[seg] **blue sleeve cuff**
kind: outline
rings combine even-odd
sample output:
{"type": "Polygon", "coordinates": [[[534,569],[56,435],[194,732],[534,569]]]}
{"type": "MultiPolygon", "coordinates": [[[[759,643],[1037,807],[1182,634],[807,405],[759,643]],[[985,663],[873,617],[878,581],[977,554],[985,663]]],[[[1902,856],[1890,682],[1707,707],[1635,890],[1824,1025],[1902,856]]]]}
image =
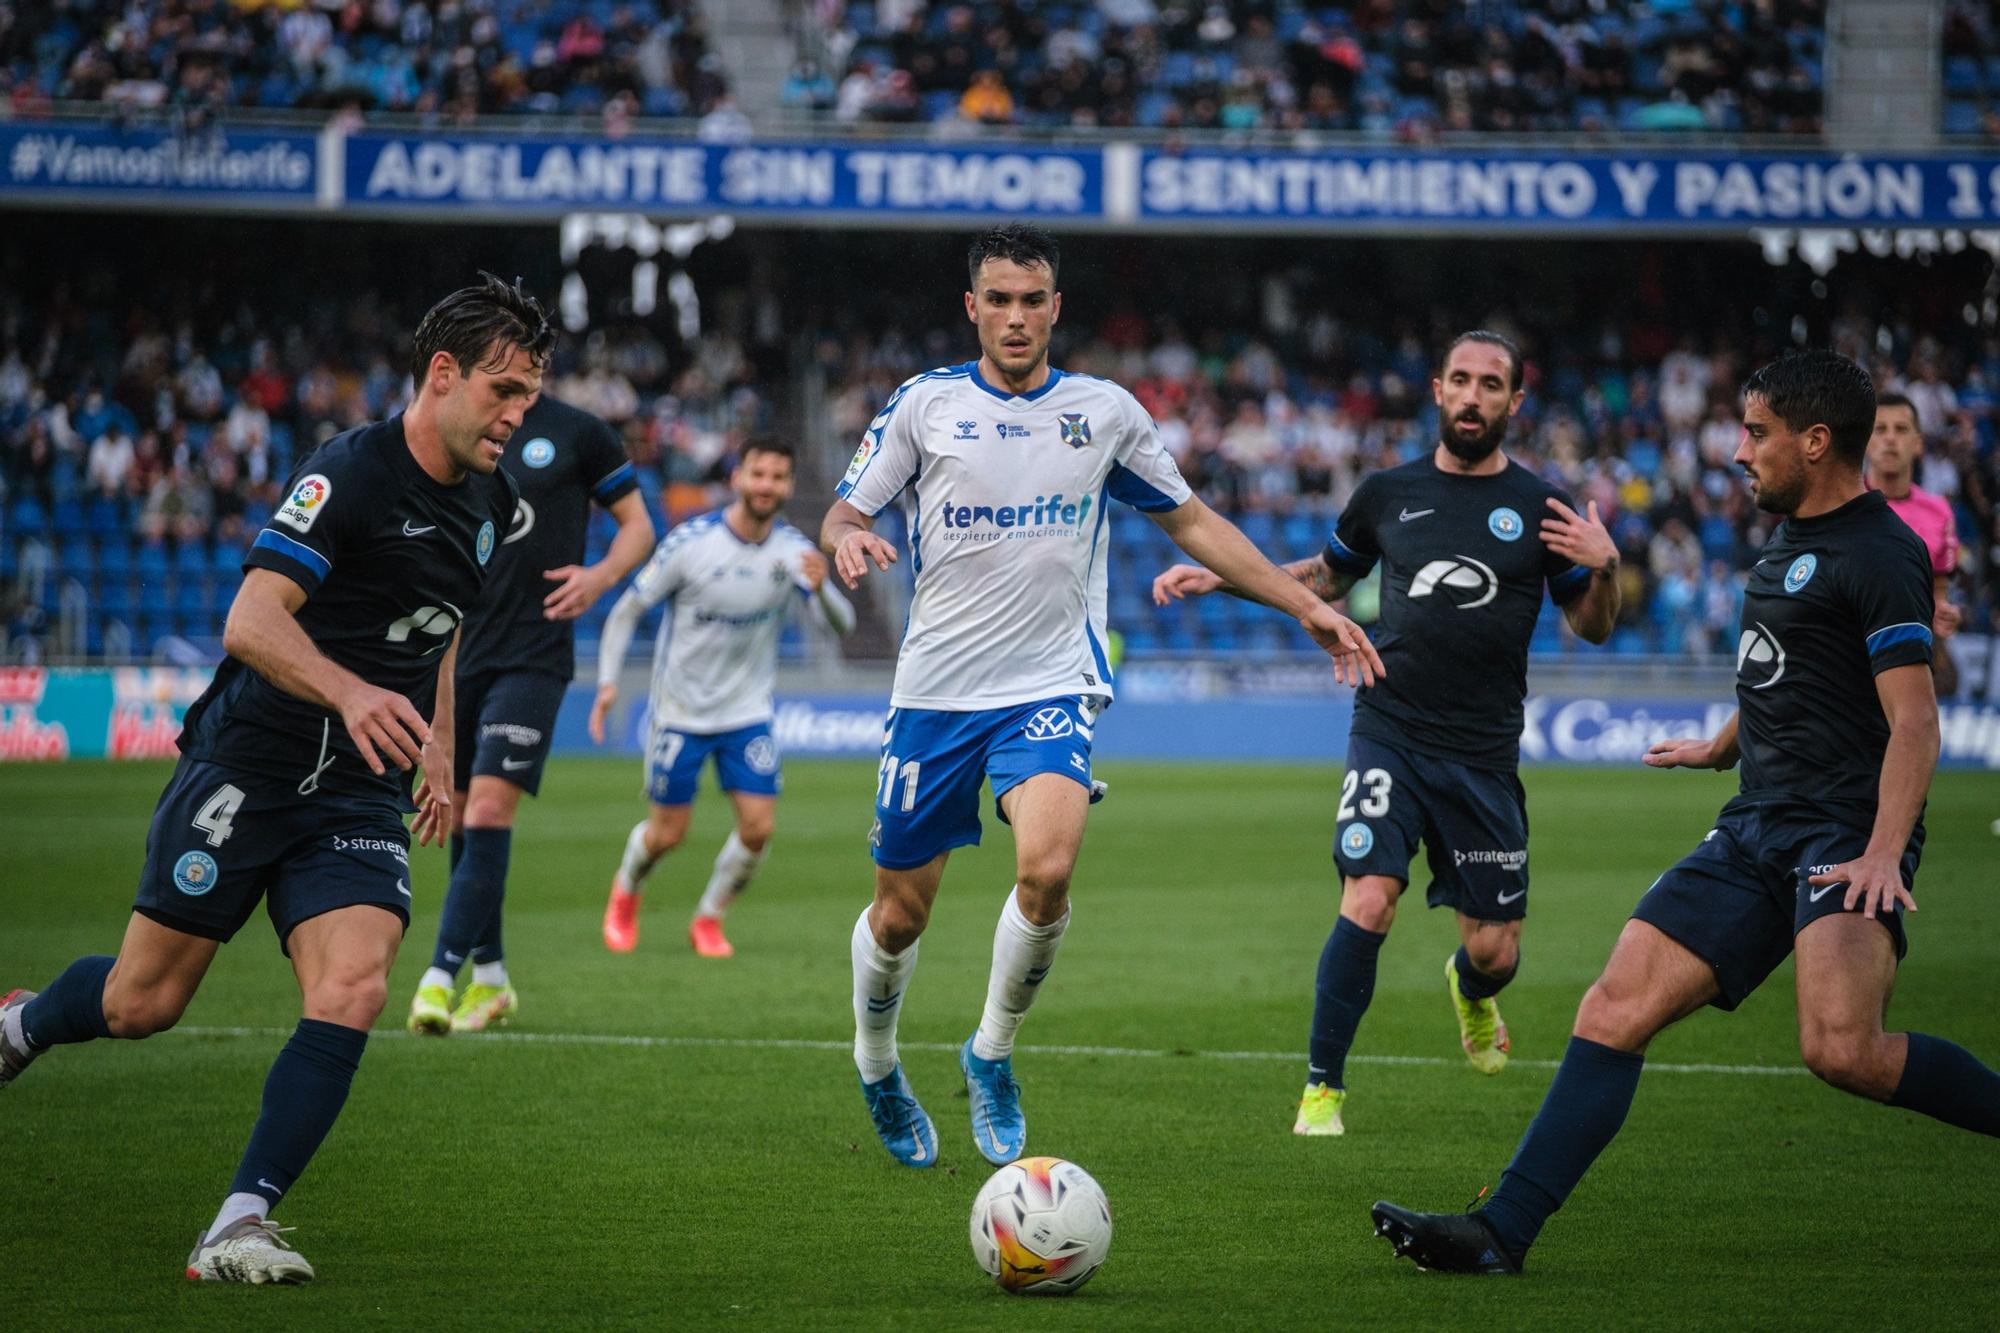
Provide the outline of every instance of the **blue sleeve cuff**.
{"type": "Polygon", "coordinates": [[[310,596],[330,572],[332,563],[317,550],[268,528],[261,532],[244,558],[243,568],[268,568],[294,579],[310,596]]]}
{"type": "Polygon", "coordinates": [[[593,496],[600,505],[608,506],[624,495],[635,491],[638,485],[634,467],[629,462],[622,464],[598,482],[593,489],[593,496]]]}
{"type": "Polygon", "coordinates": [[[1360,577],[1372,570],[1376,562],[1374,557],[1362,555],[1346,545],[1336,534],[1330,534],[1323,556],[1329,565],[1338,571],[1360,577]]]}
{"type": "Polygon", "coordinates": [[[1559,605],[1566,605],[1587,590],[1593,571],[1583,566],[1573,566],[1567,570],[1548,579],[1549,592],[1553,600],[1559,605]]]}

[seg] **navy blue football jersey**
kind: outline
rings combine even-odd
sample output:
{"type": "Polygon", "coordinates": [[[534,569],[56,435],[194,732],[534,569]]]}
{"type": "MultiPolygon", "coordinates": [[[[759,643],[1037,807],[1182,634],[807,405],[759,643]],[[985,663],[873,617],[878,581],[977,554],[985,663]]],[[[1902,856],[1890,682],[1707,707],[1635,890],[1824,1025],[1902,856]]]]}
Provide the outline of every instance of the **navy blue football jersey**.
{"type": "Polygon", "coordinates": [[[545,571],[584,562],[590,502],[606,506],[637,489],[637,479],[618,435],[597,417],[544,395],[530,409],[502,456],[501,467],[518,486],[521,501],[490,568],[486,591],[465,622],[458,660],[459,675],[538,669],[569,679],[574,673],[574,622],[545,620],[542,601],[557,584],[545,578],[545,571]]]}
{"type": "MultiPolygon", "coordinates": [[[[428,722],[433,716],[439,663],[467,609],[476,602],[515,509],[515,484],[502,472],[469,475],[456,486],[443,486],[428,475],[410,453],[400,416],[338,435],[308,456],[288,483],[287,498],[245,556],[243,568],[275,570],[296,582],[308,595],[296,620],[321,653],[374,686],[402,693],[428,722]]],[[[368,771],[337,714],[280,690],[233,657],[224,659],[212,683],[187,713],[179,745],[191,757],[327,790],[397,791],[407,799],[411,775],[392,768],[380,779],[368,771]]]]}
{"type": "Polygon", "coordinates": [[[1933,598],[1930,564],[1922,540],[1893,512],[1880,492],[1868,492],[1826,514],[1781,523],[1750,573],[1742,614],[1737,660],[1741,781],[1743,795],[1783,794],[1874,809],[1889,731],[1873,678],[1883,670],[1931,661],[1933,598]]]}
{"type": "Polygon", "coordinates": [[[1428,456],[1363,478],[1338,522],[1323,557],[1334,570],[1360,578],[1382,561],[1381,615],[1370,634],[1387,670],[1382,680],[1358,691],[1352,733],[1457,761],[1511,770],[1518,765],[1529,644],[1546,587],[1560,605],[1584,593],[1592,575],[1543,545],[1538,533],[1550,496],[1572,503],[1566,494],[1517,463],[1489,476],[1446,473],[1428,456]]]}

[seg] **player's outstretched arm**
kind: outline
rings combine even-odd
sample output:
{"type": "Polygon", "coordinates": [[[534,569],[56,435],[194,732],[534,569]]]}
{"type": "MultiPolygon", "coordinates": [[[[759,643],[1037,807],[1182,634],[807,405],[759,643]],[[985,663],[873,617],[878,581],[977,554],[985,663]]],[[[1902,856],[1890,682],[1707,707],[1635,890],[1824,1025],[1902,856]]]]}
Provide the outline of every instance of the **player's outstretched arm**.
{"type": "Polygon", "coordinates": [[[1293,576],[1273,565],[1235,526],[1195,496],[1174,509],[1149,514],[1185,552],[1248,598],[1295,615],[1311,637],[1334,658],[1337,678],[1348,684],[1370,684],[1386,673],[1375,649],[1358,625],[1334,611],[1293,576]]]}
{"type": "Polygon", "coordinates": [[[849,590],[856,588],[871,563],[884,572],[899,559],[893,545],[872,531],[873,519],[845,499],[836,499],[823,522],[820,547],[832,558],[835,571],[849,590]]]}
{"type": "Polygon", "coordinates": [[[598,654],[598,688],[588,720],[588,730],[594,744],[603,745],[605,736],[605,720],[618,695],[618,683],[632,636],[646,608],[646,601],[636,589],[629,589],[615,602],[603,628],[598,654]]]}
{"type": "Polygon", "coordinates": [[[654,528],[640,496],[635,490],[620,497],[607,508],[619,525],[605,556],[593,566],[569,565],[546,571],[544,577],[558,584],[544,599],[544,618],[553,621],[577,619],[646,559],[654,544],[654,528]]]}
{"type": "Polygon", "coordinates": [[[455,665],[461,630],[454,630],[452,639],[441,659],[430,735],[422,754],[422,780],[413,797],[419,812],[411,830],[419,846],[431,841],[444,848],[452,830],[452,801],[455,772],[455,665]]]}
{"type": "Polygon", "coordinates": [[[1678,738],[1654,743],[1642,758],[1646,765],[1658,768],[1683,767],[1726,770],[1737,764],[1739,756],[1737,736],[1738,716],[1734,711],[1712,739],[1678,738]]]}
{"type": "Polygon", "coordinates": [[[1851,911],[1860,903],[1864,915],[1871,918],[1899,904],[1909,911],[1917,908],[1901,874],[1900,863],[1932,782],[1940,745],[1938,714],[1929,663],[1920,662],[1880,671],[1874,679],[1890,734],[1881,765],[1876,816],[1868,846],[1861,857],[1809,877],[1812,885],[1846,884],[1844,906],[1851,911]]]}
{"type": "Polygon", "coordinates": [[[844,636],[853,630],[857,620],[853,606],[829,580],[830,567],[825,557],[818,550],[807,548],[800,551],[800,582],[809,599],[809,604],[815,617],[836,636],[844,636]]]}
{"type": "MultiPolygon", "coordinates": [[[[1212,571],[1196,565],[1182,563],[1171,566],[1155,578],[1153,585],[1153,598],[1157,606],[1166,606],[1173,600],[1219,592],[1254,601],[1258,599],[1227,583],[1212,571]]],[[[1334,570],[1320,554],[1278,566],[1281,571],[1295,579],[1325,603],[1332,604],[1344,598],[1357,580],[1354,576],[1334,570]]]]}
{"type": "Polygon", "coordinates": [[[286,693],[337,712],[365,762],[378,776],[386,772],[383,757],[402,770],[418,764],[431,730],[405,696],[369,684],[322,654],[295,620],[306,599],[305,590],[287,576],[268,569],[250,569],[231,606],[224,628],[224,650],[286,693]]]}

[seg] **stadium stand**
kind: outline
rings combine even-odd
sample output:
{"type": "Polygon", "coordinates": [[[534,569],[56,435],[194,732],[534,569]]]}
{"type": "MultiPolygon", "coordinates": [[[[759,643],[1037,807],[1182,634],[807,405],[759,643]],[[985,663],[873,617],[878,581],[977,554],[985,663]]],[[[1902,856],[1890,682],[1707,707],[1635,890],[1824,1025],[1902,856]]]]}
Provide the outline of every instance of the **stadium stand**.
{"type": "Polygon", "coordinates": [[[1820,0],[1779,0],[1752,6],[1705,0],[1518,0],[1462,5],[1435,0],[1371,0],[1339,7],[1296,0],[1107,0],[1046,4],[999,0],[928,4],[920,0],[819,0],[800,9],[801,62],[785,92],[789,107],[846,121],[954,121],[1073,127],[1363,132],[1419,139],[1452,132],[1703,131],[1814,134],[1821,125],[1825,9],[1820,0]]]}
{"type": "Polygon", "coordinates": [[[2000,139],[2000,6],[1978,0],[1952,0],[1945,8],[1942,30],[1942,78],[1943,130],[1948,134],[2000,139]]]}
{"type": "Polygon", "coordinates": [[[178,0],[71,0],[0,7],[0,85],[16,115],[30,113],[52,100],[116,103],[137,108],[169,106],[197,111],[236,107],[380,110],[414,113],[448,123],[507,113],[666,117],[703,117],[727,97],[727,80],[709,43],[697,0],[507,0],[503,3],[428,3],[423,0],[370,0],[339,5],[178,0]]]}

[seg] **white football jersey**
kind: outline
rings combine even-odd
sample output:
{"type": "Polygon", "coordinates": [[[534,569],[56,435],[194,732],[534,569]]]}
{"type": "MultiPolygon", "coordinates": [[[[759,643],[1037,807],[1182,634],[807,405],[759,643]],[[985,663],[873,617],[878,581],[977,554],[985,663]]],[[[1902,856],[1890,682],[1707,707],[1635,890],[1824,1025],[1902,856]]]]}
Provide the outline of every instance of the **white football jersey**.
{"type": "Polygon", "coordinates": [[[1192,495],[1147,413],[1125,389],[1109,381],[1052,369],[1043,387],[1025,396],[988,385],[973,362],[920,374],[903,383],[869,427],[837,493],[870,517],[906,491],[915,591],[895,673],[892,706],[945,711],[984,710],[1069,694],[1112,696],[1111,674],[1105,652],[1107,499],[1115,499],[1153,513],[1176,509],[1192,495]]]}
{"type": "Polygon", "coordinates": [[[808,590],[801,568],[801,556],[813,546],[799,531],[780,519],[762,544],[748,544],[736,536],[718,511],[692,518],[671,530],[635,578],[629,594],[648,607],[669,601],[655,644],[651,708],[653,725],[696,734],[718,734],[771,719],[778,641],[788,606],[808,590]]]}

